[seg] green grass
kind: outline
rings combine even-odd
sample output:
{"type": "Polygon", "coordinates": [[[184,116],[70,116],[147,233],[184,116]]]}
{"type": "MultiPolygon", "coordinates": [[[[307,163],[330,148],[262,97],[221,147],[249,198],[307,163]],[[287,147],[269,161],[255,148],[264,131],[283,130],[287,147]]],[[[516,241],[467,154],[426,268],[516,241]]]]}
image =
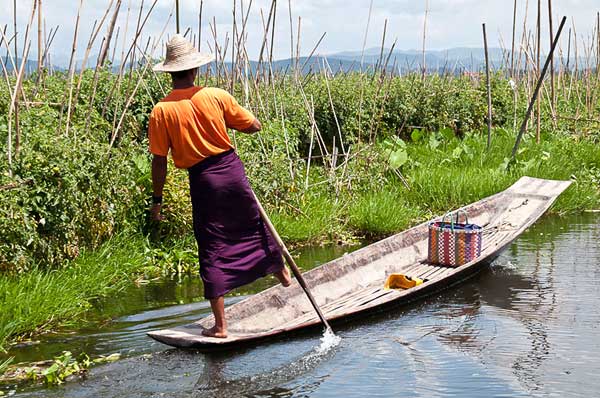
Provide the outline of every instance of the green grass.
{"type": "Polygon", "coordinates": [[[407,145],[409,161],[401,170],[411,187],[407,190],[399,179],[381,165],[372,168],[361,189],[353,192],[346,191],[336,199],[327,189],[327,185],[320,185],[320,191],[314,188],[294,205],[299,211],[285,209],[272,215],[273,221],[285,241],[314,243],[344,240],[357,235],[378,238],[393,234],[423,221],[504,190],[523,176],[573,181],[573,185],[560,197],[550,211],[561,214],[600,208],[600,156],[594,140],[579,140],[574,137],[558,134],[546,136],[539,145],[530,139],[523,142],[516,164],[507,172],[506,164],[514,143],[514,136],[503,130],[495,130],[492,148],[487,151],[485,137],[481,135],[469,135],[463,139],[442,140],[438,146],[432,147],[427,139],[407,145]]]}
{"type": "Polygon", "coordinates": [[[52,270],[44,269],[35,269],[20,275],[0,275],[0,351],[13,338],[35,332],[44,332],[58,326],[76,323],[78,318],[90,308],[94,299],[119,290],[130,280],[130,275],[141,268],[146,262],[143,249],[143,239],[124,235],[118,235],[110,240],[96,253],[85,253],[66,268],[52,270]]]}
{"type": "Polygon", "coordinates": [[[286,209],[286,211],[272,212],[269,216],[282,239],[287,242],[318,243],[322,241],[330,240],[342,234],[345,228],[345,222],[342,217],[341,206],[325,193],[316,192],[316,194],[307,194],[305,198],[297,203],[294,209],[286,209]]]}
{"type": "Polygon", "coordinates": [[[370,236],[381,236],[396,233],[419,221],[424,219],[424,212],[418,207],[407,203],[405,196],[405,191],[403,187],[393,186],[384,186],[380,190],[365,193],[352,202],[348,210],[348,217],[350,221],[350,226],[358,233],[370,236]]]}

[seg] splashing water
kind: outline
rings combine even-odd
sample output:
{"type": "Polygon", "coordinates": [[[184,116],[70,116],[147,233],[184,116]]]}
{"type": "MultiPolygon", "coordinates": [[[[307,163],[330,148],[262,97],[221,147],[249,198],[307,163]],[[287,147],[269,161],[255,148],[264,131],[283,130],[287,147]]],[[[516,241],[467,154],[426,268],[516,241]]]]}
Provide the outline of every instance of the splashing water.
{"type": "Polygon", "coordinates": [[[321,343],[318,348],[317,346],[316,353],[319,355],[325,354],[330,350],[335,347],[341,342],[341,338],[334,334],[333,330],[329,328],[326,328],[323,335],[320,339],[321,343]]]}

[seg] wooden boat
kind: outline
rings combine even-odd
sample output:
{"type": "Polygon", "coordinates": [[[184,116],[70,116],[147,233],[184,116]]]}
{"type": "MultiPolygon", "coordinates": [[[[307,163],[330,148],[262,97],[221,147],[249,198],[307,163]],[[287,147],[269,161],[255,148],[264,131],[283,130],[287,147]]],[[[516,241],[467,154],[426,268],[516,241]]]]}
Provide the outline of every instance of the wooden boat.
{"type": "MultiPolygon", "coordinates": [[[[364,313],[405,304],[433,294],[467,279],[498,256],[500,252],[540,217],[569,185],[570,181],[555,181],[523,177],[506,190],[462,208],[468,213],[470,221],[484,227],[482,255],[474,261],[456,268],[429,264],[427,260],[428,223],[424,223],[322,265],[303,274],[306,281],[329,323],[353,318],[364,313]],[[426,280],[423,284],[404,290],[384,290],[386,276],[392,273],[399,273],[426,280]]],[[[206,337],[201,334],[203,328],[209,328],[215,323],[212,315],[185,326],[151,332],[149,336],[158,341],[176,347],[197,349],[203,351],[222,350],[311,327],[319,327],[320,321],[301,287],[295,282],[291,287],[275,286],[226,308],[229,336],[224,339],[206,337]]]]}

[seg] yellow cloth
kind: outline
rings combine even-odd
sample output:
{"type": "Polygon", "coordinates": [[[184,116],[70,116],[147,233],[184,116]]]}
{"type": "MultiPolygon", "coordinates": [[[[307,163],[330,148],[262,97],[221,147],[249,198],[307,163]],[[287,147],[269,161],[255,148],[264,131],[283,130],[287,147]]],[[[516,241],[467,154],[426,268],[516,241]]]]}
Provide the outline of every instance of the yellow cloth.
{"type": "Polygon", "coordinates": [[[423,280],[416,278],[411,278],[406,276],[402,274],[392,274],[388,276],[388,277],[384,285],[384,290],[399,289],[408,289],[423,283],[423,280]]]}

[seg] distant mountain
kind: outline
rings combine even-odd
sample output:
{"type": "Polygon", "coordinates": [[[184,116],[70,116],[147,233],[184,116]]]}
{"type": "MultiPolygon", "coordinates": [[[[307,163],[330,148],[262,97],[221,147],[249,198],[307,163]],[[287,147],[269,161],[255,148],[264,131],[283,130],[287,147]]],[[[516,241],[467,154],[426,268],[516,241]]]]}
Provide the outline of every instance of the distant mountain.
{"type": "MultiPolygon", "coordinates": [[[[422,67],[423,55],[420,50],[394,50],[390,55],[390,48],[383,49],[374,47],[365,50],[363,55],[361,51],[346,51],[323,55],[315,55],[310,58],[301,56],[298,61],[291,58],[272,61],[273,72],[282,73],[293,71],[298,62],[298,67],[302,67],[302,73],[318,72],[327,67],[332,73],[372,70],[381,63],[385,63],[389,56],[387,70],[391,71],[395,64],[394,73],[405,73],[411,71],[420,71],[422,67]]],[[[442,50],[429,50],[425,52],[425,60],[428,73],[462,73],[466,71],[479,72],[485,67],[485,58],[483,48],[456,47],[442,50]]],[[[489,49],[489,55],[492,69],[500,69],[504,63],[504,57],[502,49],[494,47],[489,49]]],[[[35,71],[38,63],[29,59],[27,66],[27,73],[35,71]]],[[[97,53],[88,57],[87,68],[93,68],[97,58],[97,53]]],[[[250,73],[255,74],[259,66],[257,61],[250,61],[249,66],[250,73]]],[[[53,64],[54,70],[66,70],[68,66],[63,66],[64,62],[68,63],[68,59],[62,63],[58,62],[53,64]]],[[[119,70],[120,61],[115,61],[111,68],[115,72],[119,70]]],[[[80,70],[82,62],[80,58],[76,63],[76,71],[80,70]]],[[[231,63],[225,62],[225,68],[230,71],[232,67],[231,63]]],[[[12,64],[5,62],[8,70],[12,72],[12,64]]],[[[267,63],[262,65],[267,68],[267,63]]]]}
{"type": "MultiPolygon", "coordinates": [[[[26,62],[25,67],[25,74],[29,74],[37,70],[37,61],[33,61],[28,59],[26,62]]],[[[12,73],[13,71],[13,65],[11,61],[7,56],[3,56],[2,59],[7,70],[7,72],[12,73]]],[[[15,69],[19,69],[21,65],[21,60],[20,58],[15,60],[15,69]]]]}
{"type": "MultiPolygon", "coordinates": [[[[421,51],[417,50],[394,50],[390,55],[390,48],[383,48],[383,57],[381,48],[370,48],[365,50],[364,57],[361,51],[349,51],[330,54],[328,57],[350,61],[360,62],[362,58],[363,64],[372,65],[381,62],[385,62],[389,54],[389,63],[393,64],[395,60],[396,65],[403,69],[416,70],[421,68],[423,60],[423,55],[421,51]]],[[[429,50],[425,52],[425,60],[428,70],[440,70],[444,68],[452,68],[456,67],[464,69],[478,71],[484,64],[485,60],[484,49],[480,48],[457,47],[443,50],[429,50]]],[[[499,48],[488,48],[490,61],[493,67],[501,67],[503,60],[503,51],[499,48]]]]}

